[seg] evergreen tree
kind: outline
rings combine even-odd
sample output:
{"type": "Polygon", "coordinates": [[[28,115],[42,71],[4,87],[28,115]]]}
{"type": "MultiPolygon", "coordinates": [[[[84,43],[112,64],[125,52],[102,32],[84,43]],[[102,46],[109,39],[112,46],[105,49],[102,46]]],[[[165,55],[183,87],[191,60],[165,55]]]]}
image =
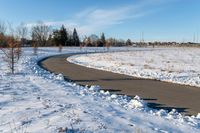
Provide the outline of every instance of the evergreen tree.
{"type": "Polygon", "coordinates": [[[101,41],[101,45],[104,46],[106,45],[106,41],[104,33],[102,33],[100,40],[101,41]]]}
{"type": "Polygon", "coordinates": [[[76,28],[74,28],[73,33],[73,45],[76,46],[80,46],[80,42],[78,34],[76,30],[76,28]]]}
{"type": "Polygon", "coordinates": [[[74,46],[74,44],[73,35],[71,34],[69,34],[68,41],[67,42],[68,46],[74,46]]]}
{"type": "Polygon", "coordinates": [[[55,30],[54,32],[53,30],[53,36],[52,40],[54,45],[59,46],[61,43],[61,38],[60,31],[59,30],[55,30]]]}
{"type": "Polygon", "coordinates": [[[131,40],[129,38],[126,42],[126,46],[131,46],[132,44],[131,40]]]}
{"type": "Polygon", "coordinates": [[[96,43],[96,47],[103,47],[101,40],[102,39],[98,39],[96,43]]]}
{"type": "Polygon", "coordinates": [[[65,27],[64,26],[63,24],[59,32],[60,36],[60,44],[64,46],[69,46],[69,42],[68,44],[69,40],[69,36],[67,31],[65,27]]]}

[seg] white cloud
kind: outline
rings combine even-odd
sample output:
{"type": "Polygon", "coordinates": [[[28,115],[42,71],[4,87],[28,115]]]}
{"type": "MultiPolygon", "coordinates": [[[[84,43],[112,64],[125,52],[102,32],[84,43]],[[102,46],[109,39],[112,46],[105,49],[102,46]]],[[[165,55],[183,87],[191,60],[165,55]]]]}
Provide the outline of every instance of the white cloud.
{"type": "MultiPolygon", "coordinates": [[[[151,6],[158,3],[159,2],[163,0],[150,0],[148,1],[143,1],[134,5],[132,5],[121,7],[109,9],[89,8],[86,9],[73,15],[72,18],[67,20],[61,21],[43,22],[46,24],[52,26],[59,26],[64,25],[68,28],[70,29],[75,27],[77,28],[79,33],[83,35],[87,35],[98,31],[102,31],[106,28],[113,25],[123,24],[125,21],[136,18],[146,15],[151,11],[149,8],[149,6],[151,6]]],[[[31,24],[27,24],[29,27],[34,25],[37,23],[33,23],[31,24]]]]}

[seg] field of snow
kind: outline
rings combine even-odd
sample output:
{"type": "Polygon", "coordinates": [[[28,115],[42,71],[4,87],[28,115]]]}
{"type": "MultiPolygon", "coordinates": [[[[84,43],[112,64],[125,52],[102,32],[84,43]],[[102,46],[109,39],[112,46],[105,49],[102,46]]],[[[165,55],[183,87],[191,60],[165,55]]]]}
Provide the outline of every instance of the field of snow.
{"type": "MultiPolygon", "coordinates": [[[[182,132],[189,133],[196,133],[200,132],[200,115],[194,116],[183,116],[174,110],[168,113],[164,110],[154,110],[147,108],[144,102],[137,96],[133,99],[131,99],[126,96],[119,96],[102,91],[98,86],[84,87],[63,80],[62,74],[56,75],[40,68],[37,64],[38,61],[49,56],[59,54],[57,48],[40,48],[38,52],[38,56],[32,54],[32,48],[25,48],[22,57],[16,67],[16,74],[12,75],[10,74],[6,64],[1,57],[4,55],[0,52],[0,132],[3,133],[53,133],[65,131],[68,132],[86,132],[84,133],[100,132],[104,133],[107,132],[111,133],[120,132],[146,132],[158,132],[169,133],[173,132],[182,133],[182,132]]],[[[73,53],[80,52],[80,48],[64,48],[62,53],[73,53]]],[[[89,52],[99,51],[103,51],[103,49],[89,48],[89,52]]],[[[112,51],[117,50],[125,50],[128,48],[113,48],[112,51]]]]}
{"type": "Polygon", "coordinates": [[[125,52],[108,53],[100,54],[95,54],[79,55],[71,57],[68,60],[71,62],[81,65],[93,68],[119,73],[142,78],[146,78],[155,79],[163,81],[171,82],[188,85],[200,87],[200,66],[199,68],[200,60],[200,48],[159,48],[151,49],[136,49],[135,51],[125,52]]]}

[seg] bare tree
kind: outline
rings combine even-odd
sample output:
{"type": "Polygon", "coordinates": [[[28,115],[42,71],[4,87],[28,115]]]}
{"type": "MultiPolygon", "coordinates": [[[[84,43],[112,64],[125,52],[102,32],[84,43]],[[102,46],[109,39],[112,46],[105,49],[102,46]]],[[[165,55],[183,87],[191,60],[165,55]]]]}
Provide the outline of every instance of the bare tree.
{"type": "Polygon", "coordinates": [[[4,57],[4,62],[5,60],[8,64],[8,68],[9,67],[12,73],[13,74],[14,74],[15,66],[15,65],[19,59],[19,50],[21,50],[21,48],[18,41],[17,40],[14,36],[6,36],[2,38],[4,39],[6,43],[6,47],[3,48],[3,47],[0,48],[1,52],[2,50],[5,56],[4,57]]]}
{"type": "Polygon", "coordinates": [[[1,48],[6,47],[6,42],[4,36],[5,38],[5,33],[7,29],[7,27],[3,21],[0,21],[0,48],[3,49],[1,48]]]}
{"type": "Polygon", "coordinates": [[[80,45],[80,51],[82,51],[84,44],[84,42],[81,42],[80,45]]]}
{"type": "Polygon", "coordinates": [[[25,45],[26,39],[28,33],[28,29],[22,22],[16,29],[16,36],[18,40],[19,38],[18,42],[19,41],[17,45],[17,53],[16,53],[17,55],[18,61],[22,53],[22,51],[21,47],[25,45]]]}
{"type": "Polygon", "coordinates": [[[33,54],[36,55],[38,54],[38,46],[37,42],[33,42],[33,54]]]}
{"type": "Polygon", "coordinates": [[[6,26],[5,22],[0,20],[0,34],[5,34],[6,30],[7,30],[7,26],[6,26]]]}
{"type": "Polygon", "coordinates": [[[17,28],[16,33],[18,37],[20,40],[20,44],[23,46],[25,43],[26,38],[27,38],[28,33],[28,29],[22,22],[17,28]]]}
{"type": "MultiPolygon", "coordinates": [[[[19,59],[19,54],[21,50],[21,46],[19,44],[18,38],[14,36],[14,30],[10,25],[10,31],[11,35],[5,35],[5,30],[0,34],[0,49],[4,54],[4,62],[5,60],[8,64],[8,68],[9,67],[12,73],[13,74],[14,74],[15,66],[15,65],[19,59]]],[[[4,27],[6,27],[1,29],[6,29],[7,28],[5,24],[4,27]]],[[[2,24],[1,26],[3,27],[2,24]]]]}
{"type": "Polygon", "coordinates": [[[126,42],[126,46],[131,46],[132,44],[132,42],[129,38],[126,42]]]}
{"type": "Polygon", "coordinates": [[[60,45],[58,46],[59,50],[58,49],[59,53],[61,53],[63,48],[62,44],[58,44],[60,45]]]}
{"type": "Polygon", "coordinates": [[[48,38],[50,34],[50,27],[41,22],[37,23],[36,25],[32,27],[32,40],[36,43],[37,47],[40,46],[46,46],[48,39],[48,38]]]}
{"type": "Polygon", "coordinates": [[[105,45],[107,49],[108,52],[110,47],[111,46],[115,44],[115,39],[111,38],[110,38],[106,40],[106,45],[105,45]]]}

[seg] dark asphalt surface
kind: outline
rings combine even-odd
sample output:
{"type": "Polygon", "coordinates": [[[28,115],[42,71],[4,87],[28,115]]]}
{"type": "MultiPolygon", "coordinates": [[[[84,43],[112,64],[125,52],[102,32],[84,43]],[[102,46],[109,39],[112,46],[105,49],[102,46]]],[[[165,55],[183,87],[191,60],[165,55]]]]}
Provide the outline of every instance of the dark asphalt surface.
{"type": "Polygon", "coordinates": [[[43,60],[38,63],[41,67],[57,74],[62,73],[65,77],[66,80],[70,80],[77,83],[81,85],[100,85],[104,90],[108,90],[114,93],[127,95],[133,97],[136,95],[138,95],[144,100],[148,103],[148,106],[153,108],[170,110],[174,108],[178,110],[181,113],[188,115],[195,115],[200,112],[200,88],[164,82],[159,81],[155,80],[143,79],[133,77],[121,74],[118,74],[110,72],[88,68],[70,63],[65,59],[74,54],[65,54],[67,55],[62,55],[50,57],[43,60]]]}

